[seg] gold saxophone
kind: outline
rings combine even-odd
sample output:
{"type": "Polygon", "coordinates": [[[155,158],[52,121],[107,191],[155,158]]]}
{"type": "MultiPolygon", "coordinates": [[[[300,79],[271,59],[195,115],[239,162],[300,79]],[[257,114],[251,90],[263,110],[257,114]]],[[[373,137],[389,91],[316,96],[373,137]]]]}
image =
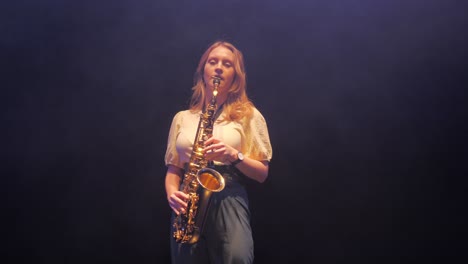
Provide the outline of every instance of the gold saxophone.
{"type": "Polygon", "coordinates": [[[214,114],[217,109],[216,99],[220,82],[220,78],[214,78],[213,83],[214,87],[212,100],[206,108],[205,112],[201,114],[189,163],[184,175],[180,190],[189,195],[186,211],[176,216],[173,223],[174,231],[173,236],[178,243],[187,243],[192,244],[197,242],[203,229],[206,216],[209,208],[211,195],[214,192],[219,192],[223,190],[225,185],[225,181],[222,175],[214,169],[208,167],[208,162],[204,157],[203,151],[205,141],[212,136],[214,120],[214,114]]]}

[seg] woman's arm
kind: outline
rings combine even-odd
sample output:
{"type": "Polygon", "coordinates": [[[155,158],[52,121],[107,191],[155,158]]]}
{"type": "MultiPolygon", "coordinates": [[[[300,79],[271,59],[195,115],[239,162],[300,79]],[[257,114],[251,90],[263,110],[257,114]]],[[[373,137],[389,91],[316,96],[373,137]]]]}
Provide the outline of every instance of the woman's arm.
{"type": "MultiPolygon", "coordinates": [[[[206,147],[204,148],[205,158],[208,160],[214,160],[222,162],[227,162],[231,163],[238,159],[237,158],[238,150],[213,137],[212,137],[205,142],[206,147]]],[[[245,157],[243,161],[235,165],[243,174],[252,179],[262,183],[267,179],[268,175],[269,165],[268,161],[261,161],[257,160],[247,157],[245,157]]]]}
{"type": "Polygon", "coordinates": [[[181,212],[183,213],[187,207],[187,203],[188,195],[180,191],[179,190],[180,184],[183,177],[183,170],[173,165],[168,165],[168,169],[166,173],[165,183],[165,187],[168,201],[169,205],[172,209],[177,215],[181,212]]]}
{"type": "MultiPolygon", "coordinates": [[[[236,164],[235,167],[240,170],[243,174],[261,183],[262,183],[266,180],[268,176],[269,166],[269,162],[267,161],[259,161],[248,157],[244,157],[243,161],[239,163],[236,164]]],[[[237,155],[238,151],[234,150],[227,160],[231,163],[237,160],[237,155]]]]}

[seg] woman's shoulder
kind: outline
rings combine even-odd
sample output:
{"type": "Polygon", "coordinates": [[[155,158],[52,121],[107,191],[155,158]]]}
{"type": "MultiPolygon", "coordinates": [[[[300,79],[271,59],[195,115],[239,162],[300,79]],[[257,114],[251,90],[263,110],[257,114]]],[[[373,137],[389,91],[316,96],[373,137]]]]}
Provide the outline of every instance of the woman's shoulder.
{"type": "Polygon", "coordinates": [[[264,121],[265,119],[263,115],[259,109],[254,106],[252,108],[252,119],[255,120],[260,120],[264,121]]]}
{"type": "Polygon", "coordinates": [[[179,111],[174,115],[173,120],[177,122],[181,122],[184,120],[189,120],[194,118],[198,118],[199,115],[200,114],[191,110],[187,109],[188,110],[183,110],[179,111]]]}
{"type": "Polygon", "coordinates": [[[185,116],[190,114],[191,112],[191,111],[187,109],[185,110],[181,110],[177,112],[176,112],[175,116],[185,116]]]}
{"type": "Polygon", "coordinates": [[[199,115],[199,112],[188,109],[184,110],[181,110],[177,112],[176,113],[174,117],[180,117],[178,118],[182,117],[197,116],[199,115]]]}
{"type": "Polygon", "coordinates": [[[260,110],[255,106],[252,106],[252,111],[253,115],[262,116],[262,114],[260,110]]]}
{"type": "Polygon", "coordinates": [[[266,125],[266,121],[263,115],[259,109],[254,106],[252,106],[249,114],[244,116],[241,120],[240,122],[245,126],[255,128],[262,127],[266,125]]]}

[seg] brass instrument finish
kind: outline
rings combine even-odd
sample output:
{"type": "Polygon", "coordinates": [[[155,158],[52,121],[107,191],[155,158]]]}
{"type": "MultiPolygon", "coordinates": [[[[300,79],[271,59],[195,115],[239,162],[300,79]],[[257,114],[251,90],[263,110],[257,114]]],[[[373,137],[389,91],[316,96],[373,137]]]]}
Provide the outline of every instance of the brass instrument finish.
{"type": "Polygon", "coordinates": [[[202,151],[204,147],[204,142],[212,136],[214,120],[214,116],[217,109],[216,99],[220,82],[220,78],[214,78],[213,83],[214,87],[212,100],[207,106],[204,113],[201,114],[189,163],[185,172],[183,181],[180,190],[189,195],[186,211],[176,216],[173,223],[174,231],[173,236],[178,243],[187,243],[192,244],[197,242],[203,230],[205,220],[209,209],[211,194],[214,192],[219,192],[223,190],[225,185],[225,181],[221,174],[208,166],[209,162],[205,159],[202,151]]]}

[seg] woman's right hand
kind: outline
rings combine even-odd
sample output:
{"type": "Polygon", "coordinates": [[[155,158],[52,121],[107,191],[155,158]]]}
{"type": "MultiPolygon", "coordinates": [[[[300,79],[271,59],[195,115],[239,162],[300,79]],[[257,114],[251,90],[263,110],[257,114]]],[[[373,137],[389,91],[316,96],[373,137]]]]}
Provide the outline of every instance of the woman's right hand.
{"type": "Polygon", "coordinates": [[[173,165],[168,165],[168,169],[166,175],[165,184],[167,197],[170,208],[178,215],[182,212],[182,213],[186,211],[187,206],[187,202],[189,198],[189,195],[179,190],[179,186],[180,186],[184,171],[180,168],[173,165]]]}
{"type": "Polygon", "coordinates": [[[178,215],[181,213],[184,213],[187,207],[187,202],[189,198],[188,194],[185,193],[180,191],[174,191],[168,198],[169,205],[174,212],[178,215]]]}

